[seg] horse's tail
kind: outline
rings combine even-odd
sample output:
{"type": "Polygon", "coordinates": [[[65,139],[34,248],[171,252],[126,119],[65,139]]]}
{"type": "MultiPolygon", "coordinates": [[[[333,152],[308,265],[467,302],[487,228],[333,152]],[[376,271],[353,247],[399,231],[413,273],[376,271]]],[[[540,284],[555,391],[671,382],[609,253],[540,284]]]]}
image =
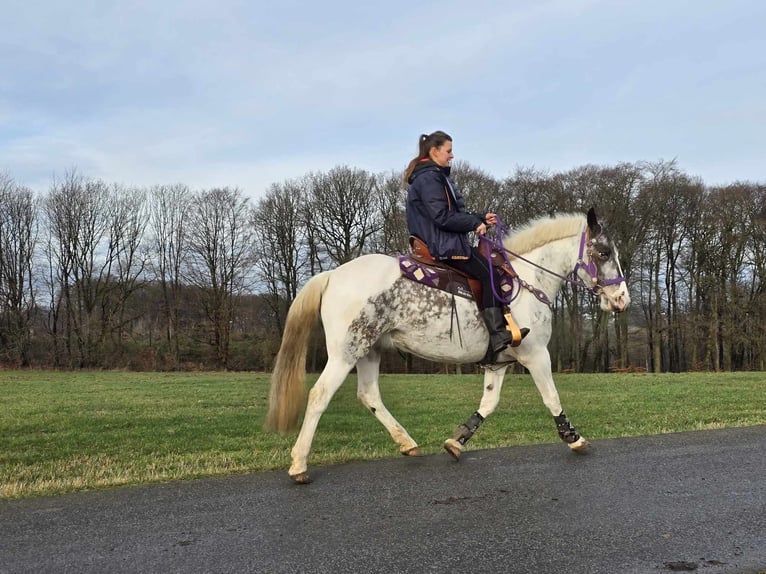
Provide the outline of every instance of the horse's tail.
{"type": "Polygon", "coordinates": [[[305,390],[305,363],[309,338],[312,326],[318,315],[320,309],[322,296],[327,286],[330,275],[329,271],[314,276],[300,291],[290,307],[287,317],[281,344],[271,378],[269,406],[264,429],[271,431],[286,432],[296,428],[299,416],[304,404],[305,390]]]}

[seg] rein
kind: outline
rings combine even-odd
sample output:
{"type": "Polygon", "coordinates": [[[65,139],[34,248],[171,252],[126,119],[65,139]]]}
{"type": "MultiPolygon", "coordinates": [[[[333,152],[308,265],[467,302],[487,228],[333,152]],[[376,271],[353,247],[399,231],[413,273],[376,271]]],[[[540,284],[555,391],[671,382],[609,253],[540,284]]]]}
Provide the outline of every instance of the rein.
{"type": "MultiPolygon", "coordinates": [[[[507,266],[513,270],[508,254],[520,260],[571,285],[584,287],[594,295],[600,294],[604,287],[621,283],[625,279],[620,276],[599,282],[598,277],[598,267],[591,253],[591,249],[595,243],[595,239],[590,239],[590,230],[587,226],[581,235],[577,262],[573,270],[566,276],[557,273],[505,248],[501,240],[507,233],[509,229],[498,216],[496,226],[496,239],[491,239],[484,235],[479,236],[480,242],[484,248],[484,253],[490,267],[492,269],[491,252],[493,246],[501,253],[507,266]],[[586,284],[577,274],[581,268],[591,279],[592,285],[586,284]],[[589,258],[588,264],[583,258],[586,252],[589,258]]],[[[541,290],[529,284],[517,275],[516,279],[522,287],[530,292],[540,301],[552,309],[553,305],[548,296],[541,290]]],[[[519,292],[512,293],[506,298],[498,294],[494,282],[494,273],[490,273],[490,281],[494,298],[507,306],[518,296],[519,292]]]]}

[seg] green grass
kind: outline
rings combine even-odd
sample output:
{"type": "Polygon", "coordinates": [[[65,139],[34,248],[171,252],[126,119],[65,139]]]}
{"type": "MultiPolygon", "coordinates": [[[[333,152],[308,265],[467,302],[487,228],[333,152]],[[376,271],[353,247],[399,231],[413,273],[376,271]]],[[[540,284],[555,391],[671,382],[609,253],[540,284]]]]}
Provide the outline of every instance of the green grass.
{"type": "MultiPolygon", "coordinates": [[[[164,481],[272,469],[287,469],[296,432],[282,437],[262,431],[268,393],[268,374],[240,373],[171,373],[0,371],[0,497],[15,498],[120,485],[164,481]]],[[[766,424],[764,373],[692,374],[558,375],[556,379],[563,406],[580,433],[590,439],[766,424]]],[[[385,375],[380,382],[385,403],[427,454],[441,451],[443,440],[478,407],[483,385],[480,375],[385,375]]],[[[398,456],[398,450],[383,427],[356,400],[355,377],[351,375],[334,399],[320,422],[309,465],[398,456]]],[[[559,441],[554,424],[528,375],[508,375],[498,411],[487,420],[468,445],[473,449],[559,441]]]]}

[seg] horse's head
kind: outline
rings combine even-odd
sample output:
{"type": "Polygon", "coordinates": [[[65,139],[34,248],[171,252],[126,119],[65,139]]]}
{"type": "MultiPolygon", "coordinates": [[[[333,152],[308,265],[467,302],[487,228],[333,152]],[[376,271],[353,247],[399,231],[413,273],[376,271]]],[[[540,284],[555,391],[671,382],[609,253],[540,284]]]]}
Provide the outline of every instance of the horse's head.
{"type": "Polygon", "coordinates": [[[630,303],[630,297],[618,258],[618,252],[614,243],[608,236],[604,228],[598,221],[595,211],[592,207],[587,214],[587,230],[583,235],[580,246],[580,253],[575,271],[580,279],[593,288],[593,292],[600,297],[600,306],[604,311],[623,312],[630,303]]]}

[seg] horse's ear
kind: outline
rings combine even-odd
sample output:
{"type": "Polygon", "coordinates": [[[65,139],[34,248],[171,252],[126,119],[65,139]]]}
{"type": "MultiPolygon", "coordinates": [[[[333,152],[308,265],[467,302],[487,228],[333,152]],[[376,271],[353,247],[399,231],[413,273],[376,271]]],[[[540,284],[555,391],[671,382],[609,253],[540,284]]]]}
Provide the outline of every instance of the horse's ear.
{"type": "Polygon", "coordinates": [[[601,226],[598,222],[597,216],[595,210],[592,206],[587,213],[587,223],[589,228],[591,232],[591,236],[596,236],[600,235],[602,230],[601,226]]]}

